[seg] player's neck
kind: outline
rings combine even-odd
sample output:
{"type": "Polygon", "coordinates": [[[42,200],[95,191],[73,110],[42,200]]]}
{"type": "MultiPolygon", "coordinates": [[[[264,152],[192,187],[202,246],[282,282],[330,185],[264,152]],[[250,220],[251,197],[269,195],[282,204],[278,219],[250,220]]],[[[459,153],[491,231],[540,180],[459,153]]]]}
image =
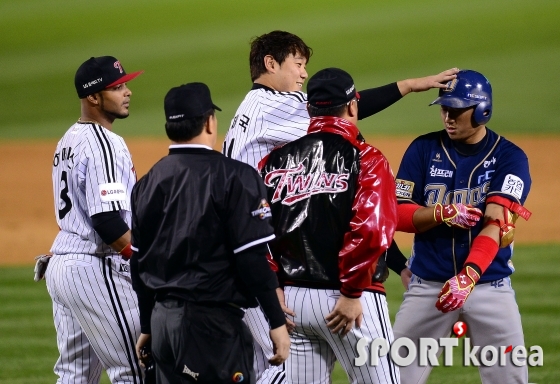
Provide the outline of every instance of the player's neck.
{"type": "Polygon", "coordinates": [[[80,123],[94,123],[102,126],[107,129],[112,130],[112,121],[103,116],[98,116],[100,115],[85,113],[83,111],[78,121],[80,123]]]}
{"type": "Polygon", "coordinates": [[[255,84],[259,84],[274,90],[277,91],[283,91],[277,86],[273,76],[267,73],[258,77],[254,82],[255,84]]]}

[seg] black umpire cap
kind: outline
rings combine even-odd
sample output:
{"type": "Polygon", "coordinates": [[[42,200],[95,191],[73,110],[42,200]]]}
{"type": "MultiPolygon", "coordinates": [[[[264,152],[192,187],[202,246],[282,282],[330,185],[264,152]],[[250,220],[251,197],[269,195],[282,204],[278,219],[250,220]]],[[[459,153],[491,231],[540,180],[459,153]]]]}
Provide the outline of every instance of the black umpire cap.
{"type": "Polygon", "coordinates": [[[316,108],[327,108],[340,106],[350,101],[354,98],[359,98],[359,95],[356,91],[353,79],[347,72],[337,68],[327,68],[319,71],[310,78],[307,85],[308,99],[309,104],[316,108]]]}
{"type": "Polygon", "coordinates": [[[83,63],[78,69],[75,76],[75,85],[79,98],[84,98],[92,94],[103,90],[129,81],[143,73],[143,71],[138,71],[133,73],[127,74],[119,61],[115,57],[109,56],[102,56],[100,57],[92,57],[83,63]]]}
{"type": "Polygon", "coordinates": [[[212,109],[222,111],[212,101],[209,88],[206,84],[198,82],[194,82],[175,87],[170,89],[166,95],[164,101],[164,109],[167,122],[179,122],[190,118],[202,116],[212,109]]]}

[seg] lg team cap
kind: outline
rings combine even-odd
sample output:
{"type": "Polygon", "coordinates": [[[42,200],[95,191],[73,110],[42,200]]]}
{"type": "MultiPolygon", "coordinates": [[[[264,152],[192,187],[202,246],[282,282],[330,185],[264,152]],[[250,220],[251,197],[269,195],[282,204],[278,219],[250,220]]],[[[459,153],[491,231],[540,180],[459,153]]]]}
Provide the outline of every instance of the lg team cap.
{"type": "Polygon", "coordinates": [[[119,60],[111,56],[103,56],[101,57],[92,57],[83,63],[78,69],[75,76],[75,85],[79,98],[84,98],[92,94],[113,86],[130,81],[144,72],[140,71],[129,74],[126,73],[119,60]]]}

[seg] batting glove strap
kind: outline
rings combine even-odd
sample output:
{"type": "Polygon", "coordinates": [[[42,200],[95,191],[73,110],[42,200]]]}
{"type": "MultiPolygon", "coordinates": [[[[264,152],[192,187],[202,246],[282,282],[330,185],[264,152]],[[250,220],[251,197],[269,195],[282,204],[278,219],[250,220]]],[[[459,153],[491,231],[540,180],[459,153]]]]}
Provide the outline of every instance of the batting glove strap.
{"type": "Polygon", "coordinates": [[[438,299],[435,306],[439,310],[444,313],[446,313],[461,308],[477,282],[480,278],[480,275],[470,266],[466,266],[460,273],[447,281],[444,285],[438,296],[438,299]]]}
{"type": "Polygon", "coordinates": [[[438,223],[444,223],[450,227],[455,227],[465,229],[472,227],[484,216],[481,210],[470,205],[465,205],[460,203],[444,205],[437,203],[434,208],[434,220],[438,223]]]}

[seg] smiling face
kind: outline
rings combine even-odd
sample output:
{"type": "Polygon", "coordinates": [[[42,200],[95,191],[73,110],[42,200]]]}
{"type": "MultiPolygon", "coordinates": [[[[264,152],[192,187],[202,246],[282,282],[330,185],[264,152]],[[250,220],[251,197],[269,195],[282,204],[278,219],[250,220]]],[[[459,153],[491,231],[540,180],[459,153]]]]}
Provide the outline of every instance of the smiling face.
{"type": "Polygon", "coordinates": [[[305,57],[298,53],[294,56],[293,54],[289,54],[284,61],[280,64],[274,60],[274,68],[273,79],[271,83],[272,86],[275,90],[283,92],[302,91],[303,85],[308,76],[306,69],[307,61],[305,57]]]}
{"type": "Polygon", "coordinates": [[[100,98],[100,105],[101,112],[107,116],[111,121],[115,119],[122,119],[128,117],[129,113],[129,107],[130,97],[132,93],[125,83],[122,83],[99,92],[100,98]]]}
{"type": "Polygon", "coordinates": [[[440,112],[445,129],[450,139],[467,144],[476,144],[485,137],[485,126],[475,124],[473,117],[474,107],[464,108],[454,108],[443,105],[442,104],[440,112]]]}

